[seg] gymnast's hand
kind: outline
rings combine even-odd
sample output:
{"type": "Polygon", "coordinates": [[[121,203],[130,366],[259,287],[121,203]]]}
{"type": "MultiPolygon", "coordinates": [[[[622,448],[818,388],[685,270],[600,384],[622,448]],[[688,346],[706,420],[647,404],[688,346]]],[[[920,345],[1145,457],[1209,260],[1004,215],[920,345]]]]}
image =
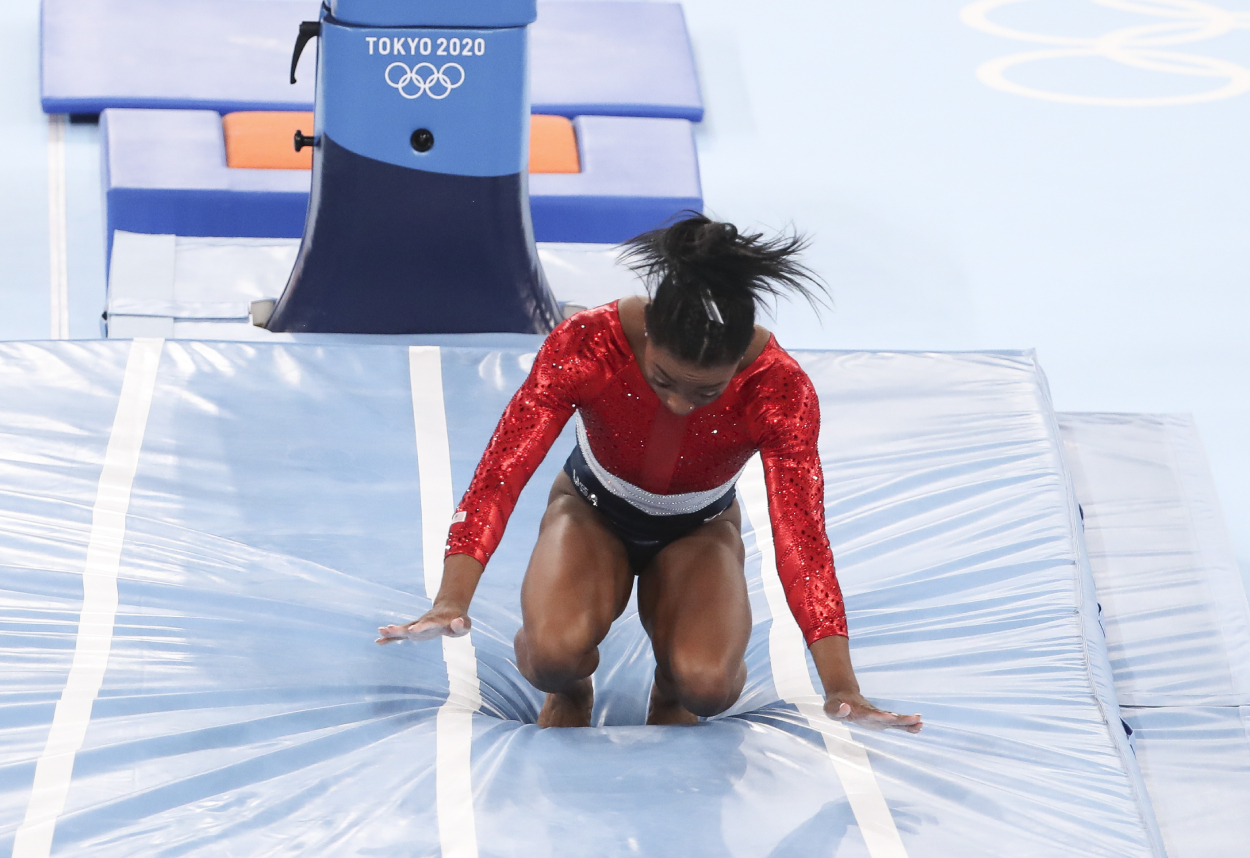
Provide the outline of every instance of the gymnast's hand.
{"type": "Polygon", "coordinates": [[[448,556],[445,560],[441,584],[432,608],[417,620],[406,624],[396,624],[380,627],[376,644],[386,644],[402,640],[423,641],[443,636],[458,637],[468,634],[472,624],[467,612],[484,566],[471,556],[457,554],[448,556]]]}
{"type": "Polygon", "coordinates": [[[379,636],[375,642],[383,645],[402,640],[420,641],[433,639],[441,636],[460,637],[468,633],[471,627],[471,621],[466,611],[456,606],[436,606],[418,619],[406,624],[393,624],[379,628],[379,636]]]}
{"type": "Polygon", "coordinates": [[[919,733],[923,726],[921,715],[901,715],[877,708],[861,694],[851,663],[848,638],[838,635],[831,635],[811,643],[810,649],[825,692],[824,710],[829,717],[835,720],[851,722],[871,730],[901,729],[911,733],[919,733]]]}
{"type": "Polygon", "coordinates": [[[824,706],[825,711],[833,720],[848,721],[872,730],[883,730],[891,728],[901,729],[911,733],[919,733],[924,725],[920,714],[901,715],[877,708],[857,691],[842,691],[828,694],[824,706]]]}

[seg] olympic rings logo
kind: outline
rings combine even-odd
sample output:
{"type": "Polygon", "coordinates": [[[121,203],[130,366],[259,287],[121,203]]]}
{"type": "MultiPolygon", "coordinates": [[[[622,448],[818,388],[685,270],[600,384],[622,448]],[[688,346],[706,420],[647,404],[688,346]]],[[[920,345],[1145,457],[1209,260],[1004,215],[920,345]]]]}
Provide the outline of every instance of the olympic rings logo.
{"type": "Polygon", "coordinates": [[[1238,30],[1250,30],[1250,12],[1233,12],[1199,0],[1089,0],[1101,8],[1164,19],[1158,23],[1130,26],[1091,38],[1042,34],[1017,30],[989,20],[989,14],[998,8],[1034,0],[978,0],[960,10],[962,23],[985,33],[1047,47],[998,58],[980,65],[976,77],[987,86],[1009,93],[1056,102],[1104,106],[1152,107],[1190,104],[1220,100],[1250,92],[1250,69],[1224,59],[1161,49],[1206,40],[1238,30]],[[1026,86],[1009,79],[1007,72],[1012,68],[1036,62],[1090,57],[1104,59],[1132,69],[1193,78],[1215,79],[1223,84],[1193,93],[1138,97],[1117,97],[1055,92],[1026,86]]]}
{"type": "Polygon", "coordinates": [[[417,63],[410,69],[404,62],[393,62],[386,68],[384,75],[386,82],[398,91],[400,95],[409,100],[418,98],[424,94],[433,99],[440,100],[445,98],[465,81],[465,71],[458,63],[450,62],[439,68],[428,62],[417,63]],[[396,70],[402,70],[398,77],[392,73],[396,70]],[[452,75],[447,74],[452,69],[452,75]]]}

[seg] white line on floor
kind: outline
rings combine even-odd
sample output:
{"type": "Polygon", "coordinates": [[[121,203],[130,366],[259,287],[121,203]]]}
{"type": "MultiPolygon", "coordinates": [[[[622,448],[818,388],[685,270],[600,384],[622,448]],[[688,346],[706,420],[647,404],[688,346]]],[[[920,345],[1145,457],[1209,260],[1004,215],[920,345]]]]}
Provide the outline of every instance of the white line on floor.
{"type": "Polygon", "coordinates": [[[83,600],[70,673],[55,709],[47,743],[36,765],[34,783],[24,820],[16,834],[12,858],[46,858],[49,854],[57,821],[64,810],[76,755],[83,743],[95,700],[106,672],[118,602],[117,579],[131,493],[156,380],[163,339],[136,339],[132,344],[97,491],[83,575],[83,600]]]}
{"type": "MultiPolygon", "coordinates": [[[[459,638],[442,637],[443,654],[449,677],[449,695],[436,716],[436,800],[442,858],[478,858],[471,778],[472,714],[482,705],[476,658],[471,633],[459,638]]],[[[441,367],[441,353],[438,347],[413,346],[408,353],[420,483],[422,531],[422,558],[427,596],[432,600],[437,593],[441,579],[447,532],[455,508],[441,367]]]]}
{"type": "Polygon", "coordinates": [[[761,578],[772,620],[769,636],[770,663],[776,688],[781,699],[796,706],[811,728],[820,733],[872,858],[906,858],[907,854],[873,771],[865,747],[854,739],[846,724],[829,719],[823,711],[823,697],[817,693],[809,674],[803,637],[789,609],[777,571],[763,466],[757,454],[749,463],[738,483],[741,500],[757,536],[757,544],[761,557],[761,578]]]}
{"type": "Polygon", "coordinates": [[[51,308],[50,333],[51,339],[67,339],[69,335],[68,282],[66,203],[65,131],[66,118],[63,114],[48,116],[48,195],[50,271],[50,302],[51,308]]]}

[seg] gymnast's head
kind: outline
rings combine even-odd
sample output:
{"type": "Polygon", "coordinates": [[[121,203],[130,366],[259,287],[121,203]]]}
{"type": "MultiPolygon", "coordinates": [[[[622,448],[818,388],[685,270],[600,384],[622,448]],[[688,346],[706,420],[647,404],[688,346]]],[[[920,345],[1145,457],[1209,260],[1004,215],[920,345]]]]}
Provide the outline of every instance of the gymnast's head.
{"type": "Polygon", "coordinates": [[[644,377],[669,409],[682,415],[715,401],[741,369],[753,346],[763,345],[756,338],[756,310],[770,300],[787,293],[801,295],[816,309],[826,290],[820,279],[797,259],[808,242],[801,235],[783,234],[768,238],[760,233],[743,233],[731,224],[713,221],[701,214],[691,213],[684,219],[625,242],[621,259],[644,279],[650,298],[645,309],[645,341],[641,364],[644,377]]]}

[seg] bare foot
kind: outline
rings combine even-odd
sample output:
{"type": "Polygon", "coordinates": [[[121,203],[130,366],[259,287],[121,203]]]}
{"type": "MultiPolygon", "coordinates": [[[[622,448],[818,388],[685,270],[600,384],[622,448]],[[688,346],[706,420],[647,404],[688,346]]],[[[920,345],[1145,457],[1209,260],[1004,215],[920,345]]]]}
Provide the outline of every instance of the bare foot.
{"type": "Polygon", "coordinates": [[[537,721],[538,727],[590,727],[593,705],[593,686],[589,677],[571,684],[566,693],[548,693],[544,704],[537,721]]]}
{"type": "Polygon", "coordinates": [[[699,723],[699,717],[686,709],[678,702],[662,692],[658,678],[653,686],[648,707],[647,725],[690,725],[699,723]]]}

